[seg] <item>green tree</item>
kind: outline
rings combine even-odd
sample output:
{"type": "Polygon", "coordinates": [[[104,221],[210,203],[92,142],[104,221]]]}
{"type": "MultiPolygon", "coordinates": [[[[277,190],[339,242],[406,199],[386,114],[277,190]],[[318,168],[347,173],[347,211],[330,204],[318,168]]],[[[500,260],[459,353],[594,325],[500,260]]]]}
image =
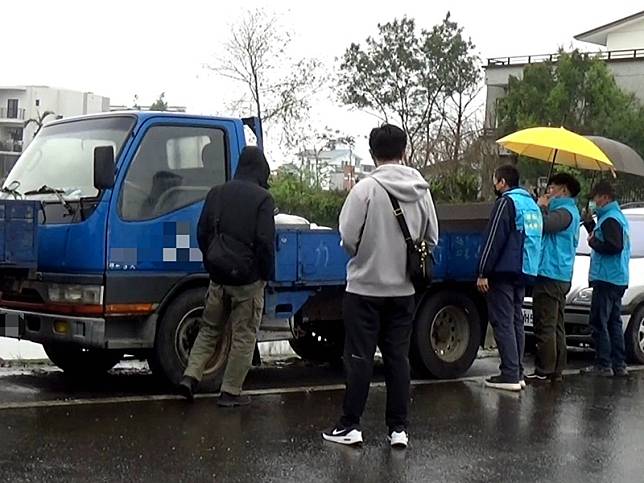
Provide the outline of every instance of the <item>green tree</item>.
{"type": "MultiPolygon", "coordinates": [[[[581,134],[605,136],[626,143],[640,153],[644,153],[644,109],[634,96],[620,89],[604,61],[588,54],[576,50],[569,53],[561,51],[554,61],[526,66],[522,78],[511,77],[508,86],[508,95],[500,100],[497,114],[502,135],[520,129],[537,126],[562,126],[581,134]]],[[[524,178],[532,182],[538,177],[547,175],[549,168],[547,163],[521,158],[519,161],[524,178]]],[[[597,175],[589,172],[576,172],[587,190],[597,175]]],[[[618,182],[625,191],[632,191],[634,180],[627,176],[618,176],[618,182]]]]}
{"type": "Polygon", "coordinates": [[[295,170],[283,169],[272,175],[271,182],[271,193],[280,212],[301,216],[319,225],[337,228],[339,214],[346,197],[346,192],[322,190],[303,181],[295,170]]]}
{"type": "Polygon", "coordinates": [[[419,30],[413,19],[405,17],[378,26],[378,36],[366,38],[364,46],[354,43],[345,51],[340,68],[339,88],[341,99],[345,104],[372,111],[384,121],[398,123],[408,136],[409,142],[408,162],[421,169],[431,164],[435,140],[440,135],[449,115],[457,144],[451,148],[451,155],[459,156],[463,149],[460,144],[463,123],[480,79],[478,72],[478,58],[473,53],[475,47],[470,40],[464,38],[462,28],[455,22],[451,21],[449,12],[442,23],[429,30],[419,30]]]}
{"type": "Polygon", "coordinates": [[[157,100],[150,106],[149,110],[152,111],[166,111],[168,107],[168,105],[166,101],[165,100],[165,92],[162,92],[159,96],[157,100]]]}

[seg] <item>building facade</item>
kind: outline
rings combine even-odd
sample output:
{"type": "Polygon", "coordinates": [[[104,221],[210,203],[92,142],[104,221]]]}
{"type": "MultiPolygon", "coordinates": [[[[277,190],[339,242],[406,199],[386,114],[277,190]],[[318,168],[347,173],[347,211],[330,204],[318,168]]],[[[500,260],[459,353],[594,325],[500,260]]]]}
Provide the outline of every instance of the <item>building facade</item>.
{"type": "Polygon", "coordinates": [[[352,147],[339,144],[337,146],[333,146],[329,149],[325,149],[317,152],[310,150],[305,151],[298,154],[301,164],[308,167],[323,174],[322,188],[335,191],[349,191],[360,179],[373,171],[375,167],[372,163],[366,162],[353,151],[352,147]]]}
{"type": "Polygon", "coordinates": [[[24,149],[31,142],[38,127],[38,123],[28,121],[31,119],[40,121],[47,112],[52,113],[42,119],[43,123],[57,119],[79,115],[109,111],[109,98],[88,92],[83,92],[54,88],[46,86],[15,86],[11,87],[0,87],[0,178],[4,179],[9,171],[24,149]]]}
{"type": "MultiPolygon", "coordinates": [[[[605,60],[617,83],[624,90],[633,93],[640,101],[644,102],[644,11],[574,36],[576,40],[596,45],[594,54],[605,60]]],[[[530,64],[556,60],[557,54],[548,54],[513,57],[500,57],[488,59],[485,69],[485,80],[487,92],[486,99],[485,128],[493,133],[497,126],[496,110],[499,100],[506,95],[510,76],[521,78],[525,67],[530,64]]]]}

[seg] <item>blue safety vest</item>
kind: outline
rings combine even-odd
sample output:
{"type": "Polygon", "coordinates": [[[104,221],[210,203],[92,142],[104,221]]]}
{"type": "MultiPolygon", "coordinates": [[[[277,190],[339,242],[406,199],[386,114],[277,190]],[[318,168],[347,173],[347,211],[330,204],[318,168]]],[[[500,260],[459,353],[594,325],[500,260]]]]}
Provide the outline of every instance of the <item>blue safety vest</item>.
{"type": "Polygon", "coordinates": [[[524,275],[531,277],[537,277],[541,255],[543,221],[541,211],[530,194],[524,188],[515,188],[502,194],[512,199],[515,209],[515,223],[517,231],[521,232],[523,236],[523,250],[522,271],[524,275]]]}
{"type": "Polygon", "coordinates": [[[614,201],[601,208],[598,208],[596,212],[598,218],[596,227],[594,231],[594,235],[599,241],[604,241],[602,226],[605,221],[610,218],[614,219],[621,225],[623,232],[623,249],[620,254],[612,255],[605,255],[592,250],[591,255],[590,273],[589,276],[590,282],[598,281],[605,282],[620,286],[628,286],[629,280],[629,264],[631,252],[631,246],[629,232],[629,225],[627,220],[620,208],[618,203],[614,201]]]}
{"type": "Polygon", "coordinates": [[[556,198],[551,201],[549,207],[549,211],[554,211],[564,209],[570,213],[571,217],[571,224],[564,230],[556,233],[546,234],[543,235],[542,253],[539,271],[539,276],[546,277],[550,279],[569,283],[572,279],[574,261],[579,240],[580,218],[580,214],[574,198],[567,198],[556,198]]]}

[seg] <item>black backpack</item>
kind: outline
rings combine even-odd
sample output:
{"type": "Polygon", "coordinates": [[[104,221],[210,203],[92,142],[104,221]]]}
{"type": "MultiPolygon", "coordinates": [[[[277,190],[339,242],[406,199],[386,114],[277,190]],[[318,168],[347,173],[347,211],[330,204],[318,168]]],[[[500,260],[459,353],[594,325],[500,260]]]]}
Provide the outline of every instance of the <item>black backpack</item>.
{"type": "MultiPolygon", "coordinates": [[[[214,223],[215,231],[208,247],[207,252],[204,257],[204,266],[213,279],[220,281],[227,285],[244,285],[254,282],[253,277],[255,270],[255,255],[253,246],[238,240],[227,234],[221,232],[220,225],[220,213],[217,213],[214,223]]],[[[220,207],[222,203],[217,203],[220,207]]]]}

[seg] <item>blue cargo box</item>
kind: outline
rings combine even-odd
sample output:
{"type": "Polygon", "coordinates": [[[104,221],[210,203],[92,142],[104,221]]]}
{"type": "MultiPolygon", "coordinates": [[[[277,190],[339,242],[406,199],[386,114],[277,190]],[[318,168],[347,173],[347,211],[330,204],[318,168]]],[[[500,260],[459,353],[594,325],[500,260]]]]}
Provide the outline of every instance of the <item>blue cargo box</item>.
{"type": "Polygon", "coordinates": [[[307,230],[287,229],[277,231],[275,271],[274,285],[290,285],[294,284],[309,285],[341,285],[345,283],[346,275],[346,267],[349,257],[340,244],[339,232],[327,230],[307,230]]]}
{"type": "Polygon", "coordinates": [[[38,217],[40,202],[36,201],[12,200],[0,200],[0,268],[37,269],[37,241],[38,217]]]}

